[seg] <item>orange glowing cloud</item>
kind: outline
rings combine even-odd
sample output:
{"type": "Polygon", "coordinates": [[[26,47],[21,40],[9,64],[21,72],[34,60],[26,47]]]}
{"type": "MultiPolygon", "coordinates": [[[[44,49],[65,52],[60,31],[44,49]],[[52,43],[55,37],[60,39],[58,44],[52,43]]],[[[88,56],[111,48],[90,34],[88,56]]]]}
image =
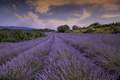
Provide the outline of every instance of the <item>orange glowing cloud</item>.
{"type": "Polygon", "coordinates": [[[113,5],[118,3],[118,0],[27,0],[27,4],[34,7],[36,11],[36,12],[45,13],[50,10],[50,6],[59,6],[68,4],[81,5],[85,5],[89,4],[96,5],[113,5]]]}

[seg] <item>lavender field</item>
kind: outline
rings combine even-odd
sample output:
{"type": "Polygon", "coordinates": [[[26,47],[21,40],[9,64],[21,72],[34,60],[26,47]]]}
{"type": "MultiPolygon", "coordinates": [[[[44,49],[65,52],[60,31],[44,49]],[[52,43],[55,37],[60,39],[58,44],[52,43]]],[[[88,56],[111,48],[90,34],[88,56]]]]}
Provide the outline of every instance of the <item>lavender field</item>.
{"type": "Polygon", "coordinates": [[[120,34],[90,34],[70,33],[48,33],[48,36],[42,38],[38,38],[33,40],[26,41],[14,43],[0,43],[0,80],[120,80],[120,34]]]}

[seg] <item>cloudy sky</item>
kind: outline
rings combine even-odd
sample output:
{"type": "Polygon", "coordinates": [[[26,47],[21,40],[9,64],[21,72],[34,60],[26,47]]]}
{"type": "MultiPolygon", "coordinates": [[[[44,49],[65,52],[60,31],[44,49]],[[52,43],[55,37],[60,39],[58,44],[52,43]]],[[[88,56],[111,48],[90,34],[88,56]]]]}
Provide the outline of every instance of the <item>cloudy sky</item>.
{"type": "Polygon", "coordinates": [[[116,22],[120,22],[120,0],[0,0],[0,26],[20,26],[24,27],[26,26],[36,28],[48,28],[55,29],[58,25],[68,24],[69,26],[76,25],[83,27],[81,26],[86,26],[92,23],[97,22],[104,24],[107,23],[116,22]]]}

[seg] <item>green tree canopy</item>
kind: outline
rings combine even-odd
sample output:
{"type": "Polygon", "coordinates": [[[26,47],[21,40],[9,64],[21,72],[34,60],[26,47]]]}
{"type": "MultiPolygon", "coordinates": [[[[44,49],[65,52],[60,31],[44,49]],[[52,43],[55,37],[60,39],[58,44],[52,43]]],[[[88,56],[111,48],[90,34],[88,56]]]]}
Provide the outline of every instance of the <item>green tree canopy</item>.
{"type": "Polygon", "coordinates": [[[67,25],[62,25],[57,28],[58,32],[65,32],[70,30],[69,26],[67,25]]]}

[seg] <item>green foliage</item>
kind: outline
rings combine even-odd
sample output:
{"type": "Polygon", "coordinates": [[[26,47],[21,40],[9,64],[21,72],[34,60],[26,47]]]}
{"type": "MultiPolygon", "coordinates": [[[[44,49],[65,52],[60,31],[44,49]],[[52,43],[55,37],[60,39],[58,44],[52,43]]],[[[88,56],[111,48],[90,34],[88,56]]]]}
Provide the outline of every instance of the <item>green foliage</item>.
{"type": "Polygon", "coordinates": [[[41,31],[31,30],[14,30],[2,29],[4,30],[0,30],[0,42],[13,42],[25,40],[28,40],[40,37],[44,36],[44,35],[41,31]]]}
{"type": "Polygon", "coordinates": [[[120,33],[120,24],[116,23],[112,23],[114,24],[107,24],[95,27],[95,32],[108,33],[120,33]]]}
{"type": "Polygon", "coordinates": [[[70,29],[68,25],[64,25],[60,26],[57,28],[58,32],[66,32],[70,31],[70,29]]]}
{"type": "Polygon", "coordinates": [[[80,28],[79,30],[71,30],[76,33],[77,33],[81,32],[80,28]]]}
{"type": "Polygon", "coordinates": [[[120,33],[120,26],[114,26],[112,27],[113,33],[120,33]]]}
{"type": "Polygon", "coordinates": [[[95,29],[93,28],[89,28],[83,33],[91,33],[95,31],[95,29]]]}

